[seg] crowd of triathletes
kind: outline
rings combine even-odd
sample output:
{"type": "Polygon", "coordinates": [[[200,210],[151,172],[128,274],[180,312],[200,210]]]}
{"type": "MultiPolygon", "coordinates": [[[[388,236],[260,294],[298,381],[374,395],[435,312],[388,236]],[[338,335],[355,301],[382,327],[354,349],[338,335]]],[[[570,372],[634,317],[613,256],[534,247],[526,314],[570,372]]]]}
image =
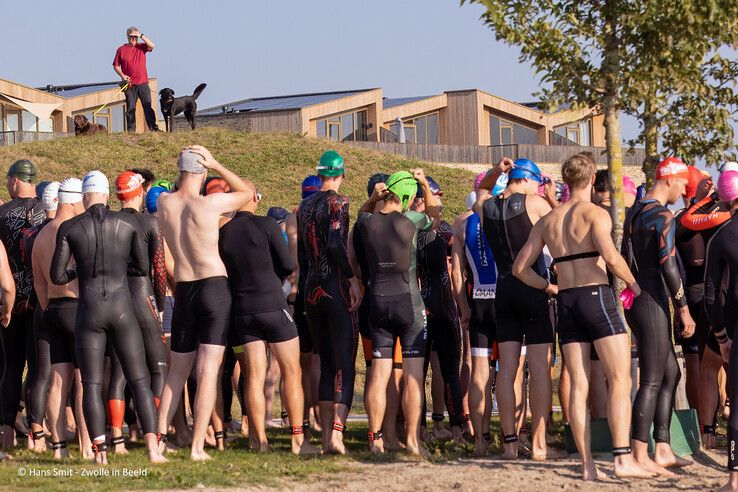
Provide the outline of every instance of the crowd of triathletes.
{"type": "Polygon", "coordinates": [[[499,410],[503,456],[515,460],[521,453],[540,461],[566,455],[546,444],[552,419],[552,385],[557,336],[564,356],[558,389],[564,424],[570,425],[585,466],[584,478],[592,478],[587,417],[608,417],[613,437],[616,475],[643,477],[672,474],[669,469],[691,463],[671,452],[669,431],[675,392],[681,374],[673,346],[680,345],[685,358],[687,403],[698,411],[703,447],[716,447],[716,415],[731,413],[726,392],[731,335],[738,315],[731,252],[731,218],[738,192],[738,163],[723,164],[717,192],[709,174],[672,157],[659,163],[651,190],[623,177],[626,214],[622,251],[612,245],[610,177],[585,154],[575,155],[562,165],[563,183],[556,183],[528,159],[505,159],[470,183],[465,212],[448,222],[441,220],[443,187],[420,169],[371,176],[356,222],[350,227],[349,198],[339,193],[345,170],[343,157],[328,150],[301,186],[302,202],[293,211],[272,207],[261,217],[259,185],[234,175],[202,147],[194,146],[179,154],[177,183],[158,179],[147,169],[127,169],[114,180],[120,213],[108,208],[109,179],[100,172],[36,184],[36,167],[28,160],[15,161],[7,171],[8,202],[0,206],[0,286],[2,290],[2,377],[0,381],[0,445],[12,448],[24,434],[30,450],[68,457],[67,440],[77,438],[82,456],[106,464],[108,451],[126,453],[125,423],[130,441],[145,440],[151,462],[165,461],[164,451],[190,445],[192,459],[208,459],[204,442],[223,451],[229,431],[247,434],[251,448],[266,451],[275,388],[280,388],[281,425],[289,426],[294,454],[317,454],[308,437],[319,433],[322,452],[345,454],[343,435],[353,400],[357,350],[360,343],[367,371],[364,393],[370,451],[402,450],[423,456],[428,438],[474,444],[475,454],[485,455],[496,438],[490,435],[490,415],[499,410]],[[627,283],[621,296],[633,337],[627,334],[612,287],[613,274],[627,283]],[[630,354],[640,366],[631,422],[630,354]],[[242,417],[234,421],[231,411],[235,395],[242,417]],[[684,208],[674,216],[669,207],[683,200],[684,208]],[[647,445],[651,435],[657,444],[651,458],[647,445]],[[426,405],[426,382],[433,398],[426,405]]]}

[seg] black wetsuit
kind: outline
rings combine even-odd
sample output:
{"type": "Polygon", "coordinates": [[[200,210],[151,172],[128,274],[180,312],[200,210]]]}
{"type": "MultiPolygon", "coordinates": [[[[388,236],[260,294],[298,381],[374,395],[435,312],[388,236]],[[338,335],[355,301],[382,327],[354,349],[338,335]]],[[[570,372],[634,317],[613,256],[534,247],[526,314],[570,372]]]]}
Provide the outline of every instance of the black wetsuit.
{"type": "Polygon", "coordinates": [[[97,204],[88,208],[86,212],[63,223],[59,229],[51,269],[51,281],[62,286],[78,276],[80,294],[75,329],[75,349],[82,377],[84,393],[83,404],[86,421],[92,441],[105,436],[105,410],[101,394],[104,378],[104,359],[107,340],[112,340],[112,345],[120,361],[126,379],[132,390],[139,420],[145,433],[156,433],[156,411],[150,387],[143,340],[134,312],[128,286],[128,275],[147,276],[148,268],[145,247],[138,223],[130,214],[110,211],[105,205],[97,204]],[[76,270],[65,270],[72,256],[76,263],[76,270]]]}
{"type": "MultiPolygon", "coordinates": [[[[296,294],[293,306],[293,315],[298,334],[301,353],[312,353],[317,354],[317,347],[314,341],[307,318],[305,306],[305,285],[306,273],[301,271],[298,276],[297,294],[296,294]]],[[[306,251],[298,249],[298,265],[302,266],[307,264],[307,260],[304,256],[306,251]]],[[[297,214],[297,209],[293,213],[297,214]]]]}
{"type": "Polygon", "coordinates": [[[0,237],[5,247],[16,288],[16,298],[9,327],[0,329],[0,338],[3,350],[0,351],[0,368],[4,371],[0,376],[0,424],[13,426],[21,399],[23,370],[28,359],[29,373],[34,373],[36,364],[34,334],[33,278],[30,257],[24,257],[22,245],[24,231],[42,223],[46,217],[42,204],[38,199],[34,198],[16,198],[0,206],[0,237]]]}
{"type": "Polygon", "coordinates": [[[373,357],[371,351],[371,330],[369,318],[370,316],[370,299],[368,295],[370,270],[367,262],[363,239],[360,228],[355,225],[352,232],[352,238],[354,253],[361,272],[361,280],[365,295],[362,298],[361,304],[358,310],[358,318],[359,330],[362,340],[363,349],[366,366],[370,368],[373,357]]]}
{"type": "MultiPolygon", "coordinates": [[[[738,221],[734,216],[715,233],[708,245],[705,277],[704,302],[713,332],[718,333],[724,329],[736,341],[736,327],[738,327],[738,247],[738,221]],[[724,302],[721,302],[721,294],[727,273],[727,287],[724,294],[724,302]]],[[[738,411],[731,411],[728,423],[728,470],[732,472],[738,471],[738,459],[735,454],[738,443],[738,411]]],[[[729,398],[731,402],[738,401],[738,344],[734,341],[731,348],[728,377],[729,398]]]]}
{"type": "MultiPolygon", "coordinates": [[[[462,392],[460,380],[461,348],[461,332],[457,308],[453,296],[448,266],[448,260],[453,233],[452,226],[442,221],[438,229],[418,232],[417,244],[418,252],[418,268],[421,286],[421,293],[427,313],[427,330],[428,340],[423,375],[427,375],[432,350],[437,353],[444,385],[444,398],[451,425],[460,427],[464,424],[462,401],[462,392]]],[[[437,415],[434,420],[440,420],[437,415]]]]}
{"type": "Polygon", "coordinates": [[[227,269],[229,282],[233,298],[233,319],[240,344],[261,341],[271,343],[284,342],[297,337],[297,330],[292,318],[287,311],[287,304],[282,287],[283,280],[291,274],[294,268],[293,260],[281,229],[276,221],[269,217],[255,215],[249,212],[238,212],[235,217],[220,229],[219,248],[220,255],[227,269]]]}
{"type": "Polygon", "coordinates": [[[642,199],[631,208],[624,224],[623,252],[642,292],[635,300],[631,309],[626,312],[626,318],[636,337],[640,371],[640,383],[634,404],[633,417],[633,439],[648,443],[651,424],[655,442],[671,442],[669,433],[675,389],[681,376],[671,337],[671,321],[669,303],[669,293],[673,299],[676,309],[687,305],[675,250],[675,231],[674,216],[668,208],[657,201],[642,199]]]}
{"type": "Polygon", "coordinates": [[[298,231],[298,258],[306,263],[300,265],[300,274],[305,276],[304,302],[309,325],[320,356],[321,370],[319,389],[319,401],[333,401],[351,407],[355,375],[355,361],[358,338],[358,329],[354,313],[349,312],[349,280],[355,276],[348,260],[347,249],[349,214],[348,198],[333,191],[321,191],[302,200],[297,213],[298,231]]]}
{"type": "MultiPolygon", "coordinates": [[[[487,200],[483,207],[483,227],[498,270],[495,307],[497,322],[497,335],[499,343],[512,341],[529,344],[553,343],[554,333],[549,310],[549,297],[546,292],[528,286],[512,274],[512,266],[519,252],[527,240],[533,226],[526,209],[526,194],[515,193],[506,198],[500,196],[487,200]]],[[[548,278],[548,271],[542,253],[532,267],[541,277],[548,278]]]]}
{"type": "Polygon", "coordinates": [[[419,231],[429,230],[433,224],[426,214],[412,211],[373,214],[361,213],[357,221],[357,226],[361,232],[369,271],[367,283],[369,287],[372,352],[374,358],[392,358],[395,340],[399,337],[403,359],[425,357],[427,334],[425,308],[418,284],[416,265],[417,261],[417,236],[419,231]]]}

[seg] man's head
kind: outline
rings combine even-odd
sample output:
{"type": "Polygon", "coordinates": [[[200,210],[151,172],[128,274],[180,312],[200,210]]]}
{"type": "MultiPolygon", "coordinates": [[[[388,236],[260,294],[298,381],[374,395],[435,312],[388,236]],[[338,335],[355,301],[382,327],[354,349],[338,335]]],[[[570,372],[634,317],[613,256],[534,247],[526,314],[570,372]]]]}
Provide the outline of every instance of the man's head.
{"type": "Polygon", "coordinates": [[[84,209],[83,204],[82,185],[82,181],[76,178],[65,178],[60,184],[58,192],[58,208],[57,215],[61,215],[61,214],[71,210],[73,215],[79,215],[84,209]]]}
{"type": "Polygon", "coordinates": [[[128,42],[131,44],[136,44],[141,34],[139,29],[137,27],[133,26],[127,29],[126,33],[128,42]]]}
{"type": "Polygon", "coordinates": [[[281,207],[270,207],[267,212],[267,216],[275,220],[278,224],[284,233],[286,229],[286,221],[290,214],[287,210],[281,207]]]}
{"type": "Polygon", "coordinates": [[[610,191],[609,178],[609,174],[608,170],[598,170],[595,174],[592,197],[594,203],[600,203],[609,201],[610,191]]]}
{"type": "Polygon", "coordinates": [[[60,183],[58,182],[51,182],[44,187],[41,198],[44,210],[48,218],[52,218],[55,216],[58,206],[58,194],[60,183]]]}
{"type": "MultiPolygon", "coordinates": [[[[439,184],[431,177],[427,176],[426,178],[431,192],[436,199],[437,203],[437,206],[442,206],[442,198],[443,192],[439,184]]],[[[414,200],[413,206],[413,210],[424,212],[425,210],[425,203],[422,188],[418,182],[416,196],[414,200]]]]}
{"type": "Polygon", "coordinates": [[[385,199],[386,202],[395,203],[400,205],[403,211],[407,210],[411,203],[412,204],[417,192],[417,181],[409,171],[399,171],[389,176],[386,182],[388,193],[385,199]]]}
{"type": "Polygon", "coordinates": [[[157,213],[158,207],[158,199],[161,194],[170,192],[166,188],[159,186],[154,186],[147,192],[146,196],[145,203],[148,213],[153,214],[157,213]]]}
{"type": "Polygon", "coordinates": [[[145,195],[148,191],[154,184],[156,179],[154,173],[150,169],[144,168],[134,168],[129,170],[140,175],[143,179],[143,190],[145,195]]]}
{"type": "Polygon", "coordinates": [[[203,195],[209,195],[215,193],[229,193],[231,190],[227,183],[223,178],[217,177],[208,177],[205,181],[203,189],[203,195]]]}
{"type": "Polygon", "coordinates": [[[31,197],[35,196],[35,188],[33,184],[36,178],[36,171],[35,167],[31,161],[25,159],[21,159],[13,163],[9,168],[7,173],[6,186],[11,198],[22,197],[31,197]]]}
{"type": "Polygon", "coordinates": [[[132,208],[140,211],[143,202],[144,190],[144,178],[139,174],[132,171],[125,171],[116,177],[116,195],[124,208],[132,208]]]}
{"type": "Polygon", "coordinates": [[[255,213],[260,203],[262,196],[258,191],[254,183],[250,181],[244,180],[246,186],[252,195],[251,199],[240,208],[240,211],[247,211],[245,212],[255,213]]]}
{"type": "Polygon", "coordinates": [[[538,193],[538,188],[543,182],[543,178],[539,167],[533,161],[523,158],[515,160],[513,168],[508,174],[508,187],[513,187],[518,192],[532,195],[538,193]]]}
{"type": "Polygon", "coordinates": [[[323,183],[324,185],[330,183],[332,188],[337,188],[342,182],[343,176],[345,172],[344,161],[343,157],[336,150],[327,150],[321,157],[317,166],[317,174],[323,183]]]}
{"type": "Polygon", "coordinates": [[[689,170],[687,165],[680,159],[676,157],[668,157],[660,162],[656,168],[655,173],[655,183],[654,188],[663,188],[667,203],[672,204],[676,203],[685,193],[685,189],[689,181],[689,170]]]}
{"type": "Polygon", "coordinates": [[[180,154],[178,160],[179,179],[178,184],[178,188],[183,188],[186,182],[189,185],[194,186],[198,193],[201,189],[207,177],[207,169],[199,161],[203,158],[198,154],[188,150],[183,150],[180,154]]]}
{"type": "MultiPolygon", "coordinates": [[[[576,190],[589,189],[595,180],[596,166],[590,155],[584,153],[580,153],[573,156],[566,160],[562,166],[561,172],[563,180],[567,185],[572,193],[576,190]]],[[[610,189],[606,185],[604,189],[610,189]]]]}
{"type": "Polygon", "coordinates": [[[107,177],[101,172],[96,170],[88,173],[84,178],[82,182],[82,194],[84,207],[86,209],[95,204],[106,204],[109,197],[109,182],[107,177]]]}

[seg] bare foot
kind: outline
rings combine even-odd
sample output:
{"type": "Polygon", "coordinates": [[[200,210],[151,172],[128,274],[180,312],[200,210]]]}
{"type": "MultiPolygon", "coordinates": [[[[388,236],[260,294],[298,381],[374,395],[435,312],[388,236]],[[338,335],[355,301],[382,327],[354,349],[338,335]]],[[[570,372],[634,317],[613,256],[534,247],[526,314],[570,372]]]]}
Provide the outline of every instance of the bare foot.
{"type": "Polygon", "coordinates": [[[95,464],[106,465],[108,464],[107,457],[107,455],[105,451],[100,451],[94,455],[94,462],[95,464]]]}
{"type": "Polygon", "coordinates": [[[582,479],[585,481],[594,481],[603,480],[605,477],[605,475],[599,471],[593,462],[587,465],[583,465],[583,474],[582,479]]]}
{"type": "Polygon", "coordinates": [[[436,439],[441,440],[448,440],[452,438],[452,433],[444,426],[442,422],[437,422],[439,423],[434,422],[433,427],[433,435],[436,439]]]}
{"type": "Polygon", "coordinates": [[[169,461],[157,450],[149,450],[148,455],[149,463],[154,464],[156,464],[165,463],[169,461]]]}
{"type": "Polygon", "coordinates": [[[269,450],[269,446],[267,441],[263,442],[256,442],[252,445],[252,449],[260,453],[267,453],[269,450]]]}
{"type": "Polygon", "coordinates": [[[54,459],[56,460],[60,460],[65,459],[69,457],[69,452],[67,448],[65,447],[66,448],[55,449],[54,452],[54,459]]]}
{"type": "Polygon", "coordinates": [[[460,427],[453,427],[451,428],[452,440],[462,445],[469,444],[469,441],[467,441],[463,434],[463,429],[460,427]]]}
{"type": "Polygon", "coordinates": [[[371,454],[384,454],[385,452],[384,444],[382,439],[378,439],[378,440],[369,441],[369,449],[371,454]]]}
{"type": "Polygon", "coordinates": [[[345,455],[347,452],[344,444],[341,438],[337,439],[333,438],[327,447],[323,448],[326,453],[333,454],[345,455]]]}
{"type": "Polygon", "coordinates": [[[0,447],[13,447],[15,439],[15,430],[12,426],[4,425],[0,427],[0,447]]]}
{"type": "Polygon", "coordinates": [[[384,443],[384,450],[392,452],[400,451],[406,447],[396,438],[387,438],[386,435],[383,439],[384,443]]]}
{"type": "Polygon", "coordinates": [[[615,471],[615,476],[619,478],[642,478],[647,479],[654,478],[657,474],[651,471],[636,461],[630,454],[624,456],[620,459],[616,456],[614,465],[615,471]]]}
{"type": "Polygon", "coordinates": [[[91,446],[87,445],[88,446],[82,446],[81,449],[82,458],[85,460],[90,460],[94,459],[94,453],[92,450],[91,446]]]}
{"type": "Polygon", "coordinates": [[[265,427],[268,428],[279,428],[282,426],[279,424],[275,424],[273,420],[274,419],[266,419],[265,422],[265,427]]]}
{"type": "Polygon", "coordinates": [[[249,430],[248,417],[246,416],[242,416],[241,423],[241,427],[240,431],[242,436],[245,437],[249,437],[249,430]]]}
{"type": "Polygon", "coordinates": [[[421,425],[419,433],[419,437],[420,441],[425,443],[429,442],[431,436],[429,431],[428,431],[427,427],[421,425]]]}
{"type": "Polygon", "coordinates": [[[479,457],[483,457],[488,455],[488,448],[489,444],[482,436],[477,436],[482,438],[480,439],[475,437],[474,442],[474,456],[479,457]]]}
{"type": "Polygon", "coordinates": [[[13,460],[13,458],[10,454],[0,451],[0,461],[13,460]]]}
{"type": "Polygon", "coordinates": [[[676,476],[674,473],[661,466],[657,464],[649,458],[644,459],[646,460],[639,460],[638,464],[645,469],[650,472],[662,476],[668,477],[672,477],[676,476]]]}
{"type": "Polygon", "coordinates": [[[719,489],[718,488],[718,492],[734,492],[738,491],[738,483],[734,484],[732,479],[729,479],[729,481],[719,489]]]}
{"type": "Polygon", "coordinates": [[[430,453],[427,450],[422,444],[418,443],[416,447],[408,442],[406,445],[405,451],[410,454],[416,456],[426,459],[430,459],[431,457],[430,453]]]}
{"type": "Polygon", "coordinates": [[[567,459],[568,453],[566,451],[554,448],[548,447],[544,453],[536,453],[531,455],[531,459],[535,461],[540,461],[567,459]]]}
{"type": "Polygon", "coordinates": [[[113,452],[116,454],[125,455],[129,454],[129,453],[125,446],[125,443],[119,443],[121,444],[116,444],[113,448],[113,452]]]}
{"type": "Polygon", "coordinates": [[[303,439],[302,442],[297,442],[297,440],[293,439],[291,449],[292,453],[298,455],[319,455],[320,451],[310,443],[307,439],[303,439]]]}
{"type": "Polygon", "coordinates": [[[214,431],[212,427],[213,426],[208,426],[207,431],[206,429],[205,442],[206,444],[212,447],[216,447],[216,440],[214,435],[214,431]]]}
{"type": "Polygon", "coordinates": [[[42,438],[34,440],[33,441],[33,447],[32,451],[36,453],[42,453],[46,451],[47,449],[47,444],[44,436],[42,438]]]}
{"type": "Polygon", "coordinates": [[[679,468],[691,465],[693,461],[681,458],[677,456],[671,451],[670,455],[660,455],[657,453],[654,458],[655,463],[660,466],[666,468],[679,468]]]}
{"type": "Polygon", "coordinates": [[[518,460],[518,442],[513,442],[511,443],[503,443],[503,452],[500,457],[505,460],[518,460]]]}
{"type": "Polygon", "coordinates": [[[701,434],[701,440],[703,449],[711,449],[715,448],[716,444],[716,439],[715,434],[709,433],[705,433],[701,434]]]}
{"type": "Polygon", "coordinates": [[[193,452],[195,451],[191,452],[191,459],[194,461],[208,461],[212,459],[205,451],[199,452],[193,452]]]}
{"type": "Polygon", "coordinates": [[[138,442],[141,440],[142,436],[141,431],[137,424],[132,424],[129,428],[129,441],[132,442],[138,442]]]}

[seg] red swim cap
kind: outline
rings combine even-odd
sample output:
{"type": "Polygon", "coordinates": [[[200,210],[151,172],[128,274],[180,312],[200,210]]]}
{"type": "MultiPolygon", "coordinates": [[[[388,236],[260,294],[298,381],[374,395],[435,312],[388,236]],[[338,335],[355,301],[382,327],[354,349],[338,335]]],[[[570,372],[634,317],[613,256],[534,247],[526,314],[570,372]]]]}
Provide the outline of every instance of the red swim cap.
{"type": "Polygon", "coordinates": [[[685,197],[691,199],[696,195],[697,190],[700,183],[704,178],[702,172],[694,166],[688,166],[689,176],[688,183],[685,188],[685,197]]]}
{"type": "Polygon", "coordinates": [[[143,187],[142,187],[144,180],[142,176],[132,171],[125,171],[116,178],[116,193],[119,200],[126,201],[131,199],[143,193],[143,187]]]}
{"type": "Polygon", "coordinates": [[[655,180],[663,180],[671,178],[677,178],[689,181],[690,179],[690,174],[688,166],[678,157],[668,157],[660,162],[656,168],[655,173],[655,180]]]}

